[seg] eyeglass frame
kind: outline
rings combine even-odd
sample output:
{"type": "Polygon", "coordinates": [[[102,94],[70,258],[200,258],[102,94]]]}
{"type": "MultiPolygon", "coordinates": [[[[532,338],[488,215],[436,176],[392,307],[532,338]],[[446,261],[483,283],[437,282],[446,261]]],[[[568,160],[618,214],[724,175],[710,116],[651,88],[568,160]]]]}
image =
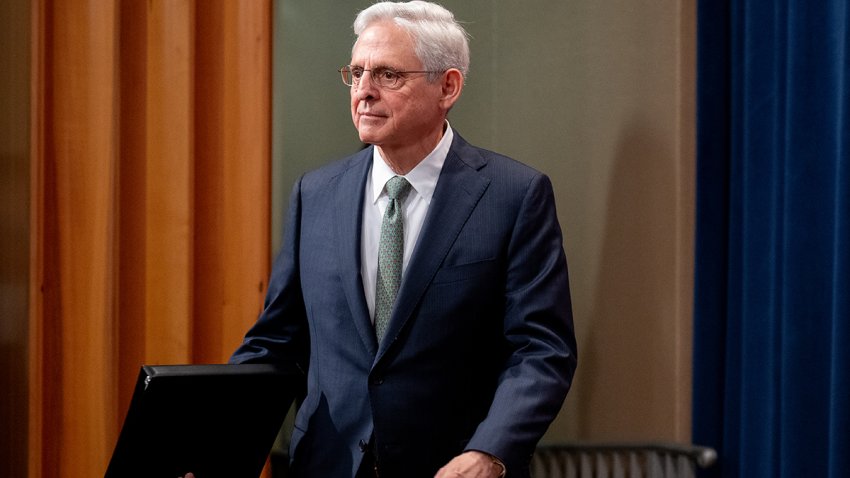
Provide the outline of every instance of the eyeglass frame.
{"type": "Polygon", "coordinates": [[[390,67],[380,66],[375,68],[369,69],[351,65],[346,65],[337,70],[341,75],[343,83],[347,86],[352,87],[360,84],[360,80],[353,77],[353,68],[359,69],[361,73],[361,78],[363,73],[370,72],[370,81],[372,85],[383,88],[390,89],[397,89],[404,85],[405,75],[410,74],[438,74],[445,73],[445,71],[417,70],[398,71],[390,67]],[[393,84],[389,85],[382,84],[379,80],[375,80],[384,72],[391,72],[397,75],[393,84]],[[351,83],[346,82],[346,75],[351,76],[351,83]],[[378,76],[373,72],[379,72],[378,76]]]}

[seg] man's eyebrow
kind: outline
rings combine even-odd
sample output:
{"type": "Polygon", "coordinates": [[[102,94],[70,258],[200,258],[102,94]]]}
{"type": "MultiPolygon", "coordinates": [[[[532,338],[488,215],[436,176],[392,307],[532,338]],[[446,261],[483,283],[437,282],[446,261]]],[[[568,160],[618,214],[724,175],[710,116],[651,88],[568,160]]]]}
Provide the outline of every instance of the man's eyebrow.
{"type": "MultiPolygon", "coordinates": [[[[375,70],[390,70],[395,72],[400,71],[400,69],[396,67],[383,64],[378,64],[380,65],[375,65],[371,68],[369,69],[370,71],[375,70]]],[[[353,68],[361,68],[365,69],[363,66],[355,63],[348,65],[353,68]]]]}

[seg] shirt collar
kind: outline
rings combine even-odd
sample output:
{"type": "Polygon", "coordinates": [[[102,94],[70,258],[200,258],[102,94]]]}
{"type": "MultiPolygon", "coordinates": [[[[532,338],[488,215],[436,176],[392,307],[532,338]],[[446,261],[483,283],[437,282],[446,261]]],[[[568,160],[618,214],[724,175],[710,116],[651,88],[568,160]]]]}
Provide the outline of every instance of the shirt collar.
{"type": "MultiPolygon", "coordinates": [[[[441,171],[453,140],[453,130],[446,120],[446,129],[440,141],[433,151],[426,156],[420,163],[404,176],[419,195],[429,204],[434,192],[441,171]]],[[[372,183],[372,204],[376,203],[383,191],[387,181],[396,175],[384,161],[380,154],[378,148],[373,148],[373,158],[371,175],[372,183]]]]}

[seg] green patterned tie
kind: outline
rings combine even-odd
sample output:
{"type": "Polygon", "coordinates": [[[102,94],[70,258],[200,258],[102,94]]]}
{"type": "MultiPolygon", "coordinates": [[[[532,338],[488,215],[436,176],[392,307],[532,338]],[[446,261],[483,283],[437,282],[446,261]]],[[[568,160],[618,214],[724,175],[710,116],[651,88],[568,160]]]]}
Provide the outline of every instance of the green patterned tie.
{"type": "Polygon", "coordinates": [[[379,343],[384,337],[393,307],[401,282],[404,244],[403,223],[403,202],[411,187],[410,183],[404,178],[400,176],[394,176],[387,182],[386,186],[389,202],[383,217],[379,246],[375,309],[375,329],[379,343]]]}

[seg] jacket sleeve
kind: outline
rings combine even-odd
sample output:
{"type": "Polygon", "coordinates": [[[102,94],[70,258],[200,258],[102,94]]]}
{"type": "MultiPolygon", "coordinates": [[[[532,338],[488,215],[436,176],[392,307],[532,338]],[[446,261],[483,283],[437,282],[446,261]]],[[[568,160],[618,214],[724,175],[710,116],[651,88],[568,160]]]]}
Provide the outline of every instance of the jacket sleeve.
{"type": "Polygon", "coordinates": [[[300,192],[302,179],[296,182],[291,195],[287,221],[282,248],[274,262],[263,311],[254,325],[246,334],[242,343],[230,358],[230,363],[270,363],[296,367],[306,374],[309,358],[309,334],[299,275],[299,246],[301,206],[300,192]]]}
{"type": "Polygon", "coordinates": [[[563,247],[561,230],[557,219],[551,183],[546,175],[538,174],[530,182],[520,208],[509,244],[506,276],[504,333],[510,349],[510,354],[499,377],[499,382],[488,414],[478,427],[466,449],[483,451],[502,459],[510,477],[513,471],[527,466],[536,445],[560,409],[570,387],[577,364],[577,349],[572,316],[567,265],[563,247]]]}

